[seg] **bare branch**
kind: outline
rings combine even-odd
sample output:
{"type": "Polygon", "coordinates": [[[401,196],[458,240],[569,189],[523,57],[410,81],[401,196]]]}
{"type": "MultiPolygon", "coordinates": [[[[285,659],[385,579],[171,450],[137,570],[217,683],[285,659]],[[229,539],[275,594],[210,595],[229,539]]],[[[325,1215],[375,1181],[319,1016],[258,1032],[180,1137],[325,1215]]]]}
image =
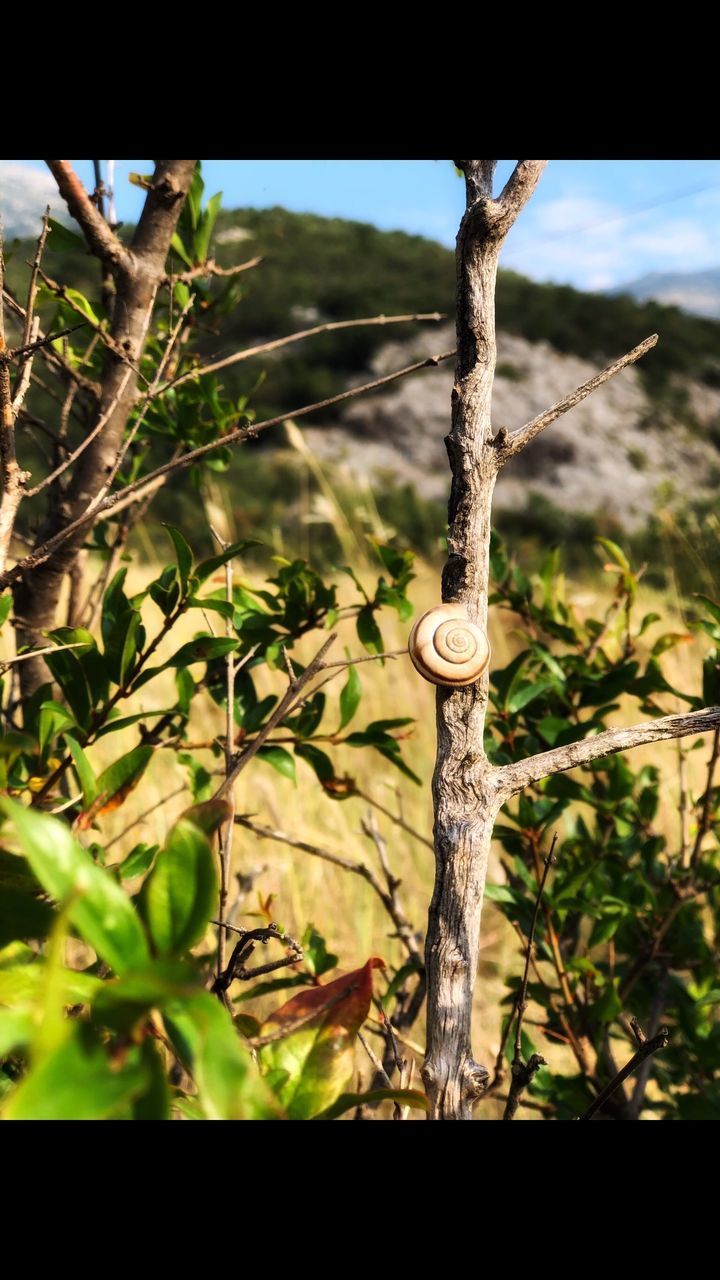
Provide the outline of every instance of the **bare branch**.
{"type": "Polygon", "coordinates": [[[548,426],[583,400],[596,389],[629,365],[637,361],[656,345],[659,337],[654,333],[633,349],[521,428],[509,435],[496,436],[498,467],[513,457],[548,426]]]}
{"type": "Polygon", "coordinates": [[[66,202],[69,211],[81,227],[90,251],[117,269],[130,272],[133,259],[92,201],[68,160],[46,160],[47,164],[55,178],[60,194],[66,202]]]}
{"type": "Polygon", "coordinates": [[[499,227],[505,236],[521,211],[533,194],[547,163],[547,160],[519,160],[511,176],[503,189],[497,202],[502,212],[499,227]]]}
{"type": "Polygon", "coordinates": [[[497,772],[498,787],[506,799],[543,778],[583,765],[612,754],[658,741],[673,739],[715,731],[720,725],[720,707],[712,707],[686,714],[667,716],[626,728],[614,728],[580,741],[568,744],[501,768],[497,772]]]}
{"type": "Polygon", "coordinates": [[[408,825],[401,814],[394,814],[374,798],[367,793],[358,788],[354,794],[376,809],[391,821],[403,830],[428,848],[433,852],[433,845],[432,841],[408,825]]]}
{"type": "Polygon", "coordinates": [[[161,283],[173,287],[178,283],[188,284],[199,278],[216,277],[233,277],[260,264],[263,260],[262,256],[257,256],[247,261],[228,268],[220,268],[212,257],[202,264],[181,273],[165,275],[161,283]]]}
{"type": "Polygon", "coordinates": [[[487,245],[493,244],[496,248],[504,240],[517,217],[535,190],[547,161],[543,160],[520,160],[498,199],[492,199],[492,181],[497,161],[483,160],[467,160],[456,163],[465,173],[467,209],[462,230],[473,235],[480,233],[484,236],[487,245]]]}
{"type": "Polygon", "coordinates": [[[5,567],[15,522],[28,474],[19,467],[16,454],[15,429],[16,412],[13,405],[10,372],[10,364],[5,341],[4,316],[2,301],[4,278],[4,258],[2,237],[0,232],[0,466],[2,485],[2,496],[0,506],[0,571],[5,567]]]}
{"type": "Polygon", "coordinates": [[[661,1028],[660,1032],[652,1038],[645,1041],[629,1061],[594,1100],[587,1110],[578,1119],[584,1121],[589,1120],[595,1115],[622,1084],[649,1056],[665,1048],[669,1041],[669,1034],[667,1028],[661,1028]]]}
{"type": "Polygon", "coordinates": [[[418,960],[419,950],[403,914],[398,915],[395,903],[372,868],[361,862],[357,862],[319,846],[296,838],[282,831],[273,829],[254,822],[247,815],[236,815],[235,823],[244,827],[261,839],[269,839],[299,850],[361,877],[367,882],[379,898],[394,924],[408,956],[414,961],[418,960]]]}
{"type": "Polygon", "coordinates": [[[419,970],[423,969],[423,959],[411,925],[402,909],[397,892],[401,882],[393,873],[389,862],[386,843],[378,827],[372,810],[370,810],[367,817],[361,820],[361,830],[375,845],[387,886],[387,894],[383,896],[383,901],[394,924],[398,935],[410,957],[416,961],[419,970]]]}
{"type": "Polygon", "coordinates": [[[364,326],[370,326],[419,321],[429,321],[438,322],[445,318],[441,313],[435,312],[427,314],[404,315],[387,317],[382,315],[371,318],[326,323],[273,340],[241,351],[211,364],[187,371],[158,389],[153,395],[159,396],[171,387],[175,389],[187,381],[211,374],[242,361],[283,347],[322,333],[364,326]]]}
{"type": "Polygon", "coordinates": [[[25,497],[34,497],[50,485],[74,463],[102,431],[109,421],[117,406],[133,373],[132,367],[128,367],[124,379],[120,382],[113,399],[94,427],[71,454],[41,481],[37,485],[26,491],[25,497]]]}
{"type": "Polygon", "coordinates": [[[449,351],[416,363],[381,378],[346,391],[322,401],[247,427],[240,427],[222,437],[174,459],[117,492],[104,498],[96,505],[91,505],[75,520],[26,556],[10,569],[0,574],[0,591],[27,570],[31,570],[46,562],[65,541],[85,525],[96,522],[102,513],[120,510],[151,487],[157,487],[171,474],[190,465],[219,448],[253,439],[264,430],[293,418],[307,415],[361,394],[371,391],[424,368],[435,367],[456,353],[449,351]]]}

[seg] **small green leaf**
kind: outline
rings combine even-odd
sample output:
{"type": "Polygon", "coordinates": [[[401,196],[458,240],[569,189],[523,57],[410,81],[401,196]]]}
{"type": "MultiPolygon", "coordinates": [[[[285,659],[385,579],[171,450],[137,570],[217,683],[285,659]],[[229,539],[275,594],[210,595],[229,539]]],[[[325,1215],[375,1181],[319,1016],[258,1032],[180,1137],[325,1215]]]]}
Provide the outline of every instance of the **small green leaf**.
{"type": "Polygon", "coordinates": [[[85,829],[100,815],[111,812],[120,807],[128,795],[139,782],[154,752],[152,746],[138,746],[115,762],[100,774],[96,782],[97,794],[89,810],[84,813],[79,823],[80,829],[85,829]]]}
{"type": "Polygon", "coordinates": [[[268,746],[259,748],[257,754],[258,758],[265,760],[278,772],[296,783],[296,771],[294,758],[285,748],[278,746],[268,746]]]}
{"type": "Polygon", "coordinates": [[[242,540],[232,544],[226,548],[220,553],[201,562],[195,569],[195,574],[200,584],[208,578],[219,568],[252,545],[259,545],[259,540],[252,538],[242,540]]]}
{"type": "Polygon", "coordinates": [[[48,226],[51,234],[48,240],[48,249],[53,251],[67,249],[84,254],[88,251],[83,237],[55,219],[49,217],[48,226]]]}
{"type": "Polygon", "coordinates": [[[184,815],[173,828],[163,849],[158,856],[152,873],[145,887],[145,903],[147,918],[154,944],[161,955],[179,955],[191,948],[204,934],[216,903],[217,883],[213,857],[207,835],[184,815]]]}
{"type": "Polygon", "coordinates": [[[181,532],[170,524],[164,525],[174,545],[178,566],[178,570],[184,596],[187,591],[187,587],[193,564],[193,555],[190,547],[181,532]]]}
{"type": "Polygon", "coordinates": [[[365,649],[371,653],[379,654],[383,652],[383,642],[381,633],[375,618],[371,605],[366,605],[359,611],[356,621],[356,627],[358,636],[365,649]]]}
{"type": "Polygon", "coordinates": [[[347,679],[340,695],[340,708],[341,714],[340,729],[345,728],[353,718],[356,712],[362,696],[361,682],[355,665],[348,667],[347,679]]]}
{"type": "Polygon", "coordinates": [[[64,733],[64,739],[71,753],[76,774],[82,790],[83,800],[83,806],[86,810],[91,807],[97,795],[97,783],[93,769],[83,749],[74,737],[68,733],[64,733]]]}
{"type": "Polygon", "coordinates": [[[130,879],[145,873],[149,869],[160,846],[155,844],[139,843],[130,851],[126,857],[118,866],[119,874],[123,880],[130,879]]]}

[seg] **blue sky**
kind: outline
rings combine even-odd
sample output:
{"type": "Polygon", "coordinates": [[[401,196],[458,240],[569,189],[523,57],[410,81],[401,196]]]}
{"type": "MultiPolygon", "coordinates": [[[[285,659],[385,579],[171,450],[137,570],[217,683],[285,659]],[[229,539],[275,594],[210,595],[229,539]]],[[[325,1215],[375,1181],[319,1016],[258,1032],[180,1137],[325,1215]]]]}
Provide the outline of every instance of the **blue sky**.
{"type": "MultiPolygon", "coordinates": [[[[539,280],[551,280],[589,289],[609,289],[652,271],[688,272],[720,267],[720,160],[557,160],[549,163],[536,194],[511,232],[503,254],[503,264],[539,280]]],[[[207,160],[202,163],[208,194],[223,190],[225,207],[282,205],[290,209],[371,222],[384,229],[401,229],[453,245],[463,206],[463,185],[448,160],[207,160]]],[[[0,161],[0,212],[10,233],[18,220],[37,217],[49,197],[57,205],[57,193],[42,161],[0,161]]],[[[146,160],[116,160],[115,188],[118,217],[127,222],[137,219],[143,193],[127,181],[129,172],[151,173],[153,162],[146,160]]],[[[92,161],[73,161],[84,183],[93,187],[92,161]]],[[[498,188],[509,174],[514,161],[499,162],[498,188]]]]}

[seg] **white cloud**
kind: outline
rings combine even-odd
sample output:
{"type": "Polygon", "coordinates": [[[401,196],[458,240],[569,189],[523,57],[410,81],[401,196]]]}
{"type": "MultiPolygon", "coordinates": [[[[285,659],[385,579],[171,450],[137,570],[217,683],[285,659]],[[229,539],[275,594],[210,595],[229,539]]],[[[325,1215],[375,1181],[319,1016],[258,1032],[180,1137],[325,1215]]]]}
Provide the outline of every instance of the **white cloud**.
{"type": "Polygon", "coordinates": [[[531,217],[518,225],[516,237],[512,231],[502,263],[536,279],[566,280],[582,288],[600,290],[612,288],[651,271],[693,271],[717,267],[720,253],[712,212],[713,200],[699,200],[695,211],[681,214],[662,208],[629,211],[616,204],[587,196],[568,194],[542,205],[539,201],[531,217]]]}
{"type": "Polygon", "coordinates": [[[55,184],[50,174],[12,161],[0,161],[0,214],[5,240],[18,236],[36,236],[40,230],[42,216],[49,203],[53,214],[57,220],[66,221],[66,211],[55,184]]]}

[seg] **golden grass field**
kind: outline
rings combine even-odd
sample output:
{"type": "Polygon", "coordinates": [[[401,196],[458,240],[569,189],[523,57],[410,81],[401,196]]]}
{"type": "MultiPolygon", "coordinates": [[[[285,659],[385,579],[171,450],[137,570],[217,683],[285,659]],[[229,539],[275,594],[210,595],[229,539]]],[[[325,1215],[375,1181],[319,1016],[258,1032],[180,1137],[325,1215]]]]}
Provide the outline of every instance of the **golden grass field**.
{"type": "MultiPolygon", "coordinates": [[[[388,934],[392,927],[377,897],[363,880],[311,856],[236,828],[232,872],[255,877],[252,891],[245,895],[237,919],[257,908],[257,893],[274,895],[272,914],[295,937],[312,921],[339,957],[341,970],[356,967],[373,954],[400,964],[403,952],[388,934]]],[[[376,719],[412,715],[416,721],[403,753],[425,784],[418,788],[370,749],[332,748],[338,773],[351,773],[361,789],[426,837],[432,834],[430,782],[435,752],[434,689],[418,676],[407,657],[385,663],[365,663],[359,668],[364,695],[353,729],[376,719]]],[[[336,802],[324,794],[309,767],[298,760],[298,787],[258,760],[239,777],[236,793],[237,812],[256,815],[257,821],[352,859],[378,865],[376,852],[359,827],[369,806],[358,797],[336,802]]],[[[476,1058],[491,1066],[497,1052],[505,974],[523,966],[518,939],[491,902],[484,908],[482,953],[476,999],[476,1058]]],[[[419,932],[423,930],[433,882],[433,856],[426,847],[376,811],[377,822],[387,842],[394,872],[403,880],[400,892],[405,912],[419,932]]],[[[103,819],[103,835],[111,840],[137,816],[175,791],[188,776],[169,750],[158,751],[139,787],[120,810],[103,819]]],[[[164,803],[112,846],[113,862],[140,840],[162,842],[171,824],[189,801],[181,796],[164,803]]],[[[677,838],[677,745],[669,742],[636,753],[661,767],[668,786],[659,826],[670,839],[677,838]]],[[[689,690],[697,684],[702,642],[695,639],[666,655],[665,666],[670,680],[689,690]]],[[[199,696],[190,729],[190,738],[207,739],[223,732],[223,716],[206,695],[199,696]]],[[[505,666],[520,646],[520,639],[498,614],[489,623],[494,664],[505,666]]],[[[438,571],[421,562],[410,594],[418,614],[438,602],[438,571]]],[[[568,598],[580,611],[597,615],[610,594],[569,583],[568,598]]],[[[164,696],[172,697],[172,676],[169,672],[141,691],[137,702],[148,710],[165,705],[164,696]]],[[[412,623],[401,624],[390,609],[381,621],[387,650],[403,647],[412,623]]],[[[641,592],[640,611],[658,610],[677,631],[683,628],[670,601],[651,592],[641,592]]],[[[195,613],[165,643],[167,655],[203,624],[195,613]]],[[[284,675],[264,668],[257,681],[260,693],[283,690],[284,675]]],[[[104,739],[93,752],[99,769],[119,753],[117,739],[104,739]]],[[[706,751],[690,753],[687,780],[699,790],[706,751]]],[[[352,621],[341,627],[338,651],[347,643],[353,657],[362,654],[352,621]]],[[[492,1098],[478,1110],[478,1118],[499,1118],[502,1104],[492,1098]]],[[[562,1051],[541,1039],[541,1049],[551,1063],[562,1061],[562,1051]]],[[[297,655],[308,660],[317,646],[317,637],[308,637],[297,655]]],[[[135,569],[133,587],[138,587],[152,568],[135,569]]],[[[490,863],[490,880],[503,880],[498,860],[490,863]]],[[[345,677],[328,687],[329,700],[336,699],[345,677]]],[[[223,763],[206,751],[201,757],[210,769],[223,763]]],[[[417,1024],[409,1038],[421,1047],[423,1026],[417,1024]]],[[[329,732],[337,721],[333,705],[326,713],[329,732]]],[[[237,577],[258,584],[258,576],[244,577],[241,565],[237,577]]],[[[268,1012],[281,997],[273,997],[262,1008],[268,1012]]],[[[639,718],[631,709],[617,721],[639,718]]],[[[523,1118],[536,1118],[535,1112],[524,1110],[523,1118]]],[[[358,1064],[367,1078],[367,1061],[358,1064]]],[[[667,704],[668,712],[683,708],[667,704]]],[[[368,588],[373,574],[366,570],[368,588]]]]}

